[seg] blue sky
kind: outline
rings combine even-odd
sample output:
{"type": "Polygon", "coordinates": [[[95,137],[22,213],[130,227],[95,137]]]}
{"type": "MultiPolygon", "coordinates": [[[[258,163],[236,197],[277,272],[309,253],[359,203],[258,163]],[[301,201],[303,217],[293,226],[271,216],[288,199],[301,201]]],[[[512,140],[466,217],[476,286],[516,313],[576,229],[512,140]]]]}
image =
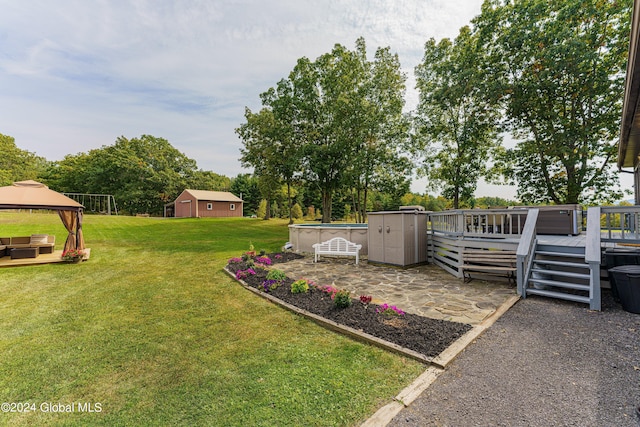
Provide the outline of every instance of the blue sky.
{"type": "MultiPolygon", "coordinates": [[[[420,62],[424,43],[430,38],[456,37],[459,29],[480,12],[481,0],[176,0],[90,0],[0,0],[0,133],[14,137],[18,146],[52,160],[114,143],[118,135],[131,138],[146,134],[167,139],[174,147],[197,161],[199,168],[230,176],[244,172],[238,160],[241,143],[233,131],[243,122],[244,108],[260,109],[259,94],[286,77],[300,57],[316,58],[340,43],[352,49],[357,38],[363,35],[372,54],[378,46],[388,46],[399,55],[403,69],[407,76],[407,108],[413,108],[417,101],[413,68],[420,62]]],[[[424,182],[415,182],[412,190],[424,193],[424,182]]],[[[490,189],[480,195],[495,195],[495,189],[490,189]]],[[[509,189],[496,190],[504,195],[509,189]]]]}

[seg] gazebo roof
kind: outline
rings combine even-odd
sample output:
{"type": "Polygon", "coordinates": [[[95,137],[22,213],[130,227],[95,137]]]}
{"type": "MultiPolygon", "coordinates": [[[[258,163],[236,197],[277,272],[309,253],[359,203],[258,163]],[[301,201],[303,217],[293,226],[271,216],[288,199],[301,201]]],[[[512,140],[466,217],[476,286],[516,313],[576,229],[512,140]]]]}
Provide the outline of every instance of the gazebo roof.
{"type": "Polygon", "coordinates": [[[78,211],[84,209],[83,205],[64,195],[49,189],[46,185],[32,180],[16,182],[9,186],[0,187],[0,209],[40,209],[63,210],[69,210],[78,211]]]}

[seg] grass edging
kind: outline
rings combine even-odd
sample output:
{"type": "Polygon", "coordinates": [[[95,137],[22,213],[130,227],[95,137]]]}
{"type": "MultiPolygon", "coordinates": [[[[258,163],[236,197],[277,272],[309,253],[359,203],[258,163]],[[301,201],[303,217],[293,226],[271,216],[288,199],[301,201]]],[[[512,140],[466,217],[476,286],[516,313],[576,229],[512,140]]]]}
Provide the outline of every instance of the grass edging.
{"type": "Polygon", "coordinates": [[[379,347],[413,359],[428,365],[432,363],[433,358],[429,357],[417,352],[387,341],[366,333],[324,318],[315,314],[299,308],[278,299],[249,285],[240,279],[236,279],[234,274],[224,268],[223,270],[246,289],[264,298],[277,305],[292,311],[305,317],[328,329],[338,332],[363,342],[374,345],[379,347]]]}

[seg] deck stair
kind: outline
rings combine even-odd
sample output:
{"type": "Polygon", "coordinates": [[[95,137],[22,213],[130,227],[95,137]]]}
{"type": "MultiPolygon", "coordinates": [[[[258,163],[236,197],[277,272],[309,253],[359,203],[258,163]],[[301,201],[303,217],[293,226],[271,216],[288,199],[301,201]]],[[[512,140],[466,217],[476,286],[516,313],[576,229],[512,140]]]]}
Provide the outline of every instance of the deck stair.
{"type": "Polygon", "coordinates": [[[536,245],[534,255],[524,289],[525,295],[536,295],[573,301],[592,305],[593,297],[593,284],[590,265],[585,262],[585,248],[554,245],[536,245]]]}

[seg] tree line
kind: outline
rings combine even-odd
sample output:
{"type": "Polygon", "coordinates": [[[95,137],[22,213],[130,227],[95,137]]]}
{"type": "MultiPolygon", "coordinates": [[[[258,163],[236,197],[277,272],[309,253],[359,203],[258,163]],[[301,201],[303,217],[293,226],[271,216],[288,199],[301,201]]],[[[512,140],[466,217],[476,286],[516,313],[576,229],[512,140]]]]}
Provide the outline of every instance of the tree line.
{"type": "MultiPolygon", "coordinates": [[[[129,214],[146,213],[154,215],[163,215],[165,204],[174,200],[185,188],[219,191],[229,191],[244,199],[244,216],[318,219],[322,217],[319,192],[302,184],[289,189],[284,185],[272,193],[269,207],[261,193],[258,179],[252,174],[240,174],[235,177],[228,177],[211,172],[197,169],[196,162],[177,150],[167,140],[147,135],[130,139],[119,137],[114,144],[74,155],[66,155],[62,161],[48,161],[44,158],[17,147],[14,138],[0,133],[0,150],[4,155],[0,160],[0,186],[9,185],[13,182],[30,179],[40,181],[58,192],[97,194],[112,194],[116,199],[119,211],[129,214]],[[289,208],[290,197],[294,201],[289,208]]],[[[400,205],[419,205],[428,210],[437,211],[452,207],[451,200],[438,196],[414,194],[409,192],[407,187],[402,187],[397,193],[373,192],[369,199],[368,210],[394,210],[400,205]]],[[[350,204],[350,194],[338,191],[333,208],[333,218],[355,221],[357,216],[350,204]]],[[[513,201],[497,198],[486,197],[473,200],[470,206],[483,208],[513,205],[513,201]]]]}
{"type": "MultiPolygon", "coordinates": [[[[180,193],[187,188],[203,190],[228,191],[243,198],[244,216],[277,217],[289,217],[291,212],[293,217],[315,219],[321,215],[319,192],[299,185],[287,192],[286,185],[270,191],[270,202],[267,208],[259,180],[252,174],[240,174],[235,177],[229,177],[212,172],[198,169],[196,162],[175,148],[165,139],[148,135],[132,138],[118,137],[114,144],[76,154],[66,155],[61,161],[49,161],[28,151],[18,148],[13,137],[0,133],[0,186],[9,185],[13,182],[32,179],[45,183],[53,190],[66,193],[109,194],[114,196],[119,212],[133,215],[142,213],[160,216],[164,214],[164,205],[175,200],[180,193]],[[295,202],[291,205],[287,202],[291,198],[295,202]]],[[[409,187],[396,194],[377,194],[370,199],[374,210],[388,209],[399,204],[409,187]]],[[[342,195],[335,200],[334,219],[350,218],[352,213],[347,195],[342,195]]]]}
{"type": "Polygon", "coordinates": [[[518,197],[523,203],[608,203],[622,197],[618,177],[611,165],[616,153],[628,45],[631,2],[596,0],[566,0],[558,3],[544,0],[484,0],[480,14],[453,39],[427,40],[422,61],[414,70],[420,99],[415,111],[403,113],[406,76],[401,72],[399,58],[387,48],[377,48],[373,59],[367,59],[365,40],[358,38],[353,51],[337,43],[332,51],[312,61],[301,57],[288,76],[260,95],[262,106],[256,113],[246,108],[245,121],[236,130],[243,142],[242,164],[253,167],[265,200],[283,184],[289,189],[301,185],[321,192],[324,223],[331,221],[334,195],[349,195],[358,220],[364,220],[370,192],[395,193],[405,186],[415,165],[418,174],[427,178],[430,186],[452,201],[453,208],[474,205],[473,195],[481,177],[491,182],[517,185],[518,197]],[[502,143],[505,134],[513,139],[512,147],[502,143]]]}
{"type": "Polygon", "coordinates": [[[44,183],[57,192],[97,194],[112,194],[116,200],[119,210],[130,214],[145,213],[161,216],[165,204],[173,200],[186,188],[195,188],[209,190],[229,189],[231,182],[230,178],[211,172],[197,169],[196,162],[177,150],[165,139],[146,135],[136,138],[129,139],[122,137],[117,138],[114,144],[74,155],[66,155],[61,161],[50,161],[17,147],[14,138],[0,134],[0,150],[3,154],[0,164],[0,185],[8,185],[19,180],[34,179],[44,183]]]}

